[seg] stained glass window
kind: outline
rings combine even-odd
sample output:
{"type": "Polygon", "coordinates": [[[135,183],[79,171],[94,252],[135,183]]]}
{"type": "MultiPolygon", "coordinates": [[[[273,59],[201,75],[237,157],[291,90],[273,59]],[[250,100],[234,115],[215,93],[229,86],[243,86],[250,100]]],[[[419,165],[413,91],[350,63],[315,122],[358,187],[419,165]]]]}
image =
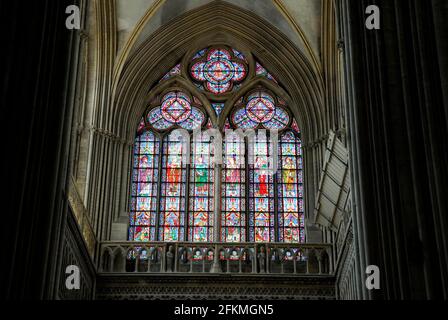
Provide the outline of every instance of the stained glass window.
{"type": "Polygon", "coordinates": [[[163,140],[162,181],[159,226],[159,241],[181,241],[185,239],[185,226],[186,212],[185,208],[186,192],[186,164],[182,162],[183,145],[182,140],[170,134],[163,140]]]}
{"type": "Polygon", "coordinates": [[[226,137],[223,150],[224,154],[223,160],[222,177],[222,193],[221,216],[221,241],[226,242],[242,242],[246,241],[246,191],[245,150],[244,140],[236,134],[226,134],[226,137]]]}
{"type": "Polygon", "coordinates": [[[192,156],[190,168],[189,208],[189,220],[188,237],[189,241],[198,242],[213,241],[213,225],[214,199],[214,169],[211,163],[212,151],[212,144],[209,139],[207,140],[200,136],[197,140],[192,142],[192,156]]]}
{"type": "Polygon", "coordinates": [[[223,48],[210,48],[205,55],[196,55],[190,69],[190,74],[194,80],[204,86],[205,90],[217,95],[229,92],[233,89],[234,83],[238,83],[244,80],[247,75],[247,67],[243,60],[242,61],[240,52],[236,57],[234,52],[223,48]]]}
{"type": "Polygon", "coordinates": [[[274,226],[275,226],[274,211],[274,176],[268,172],[269,166],[270,146],[267,136],[258,135],[254,146],[254,163],[249,165],[249,236],[251,242],[268,242],[275,241],[274,226]]]}
{"type": "Polygon", "coordinates": [[[278,202],[279,240],[282,242],[304,242],[305,238],[304,229],[303,185],[303,170],[301,141],[291,130],[281,136],[279,147],[279,165],[280,171],[277,176],[278,182],[278,202]]]}
{"type": "MultiPolygon", "coordinates": [[[[222,242],[304,242],[303,169],[300,130],[295,119],[290,114],[287,101],[261,86],[256,87],[239,97],[226,118],[222,130],[233,129],[276,129],[280,131],[279,150],[279,169],[275,175],[270,174],[269,160],[272,152],[268,132],[266,138],[258,133],[257,141],[250,145],[241,137],[234,133],[226,132],[223,143],[223,162],[220,177],[215,177],[215,167],[211,162],[214,145],[210,139],[201,138],[197,141],[190,141],[190,164],[184,163],[185,145],[171,134],[174,129],[183,128],[189,131],[199,128],[209,129],[214,126],[207,112],[207,105],[211,105],[218,118],[223,112],[229,97],[224,93],[237,92],[250,75],[263,76],[277,84],[277,80],[259,62],[255,61],[255,71],[249,74],[252,57],[225,45],[199,50],[194,56],[188,68],[190,74],[182,75],[180,64],[174,65],[159,82],[176,76],[185,78],[207,94],[194,96],[191,91],[176,87],[155,95],[138,125],[134,147],[130,212],[129,241],[173,241],[213,242],[215,231],[222,242]],[[215,209],[215,190],[219,186],[221,190],[220,207],[215,209]],[[216,229],[214,218],[217,209],[220,215],[220,230],[216,229]],[[246,155],[253,146],[254,150],[253,164],[246,155]]],[[[202,254],[196,254],[196,259],[202,259],[202,254]]]]}
{"type": "Polygon", "coordinates": [[[129,233],[129,240],[138,241],[154,241],[156,233],[155,230],[156,224],[157,202],[157,190],[159,171],[159,163],[160,141],[152,132],[146,131],[135,139],[134,149],[132,182],[130,224],[129,233]]]}
{"type": "Polygon", "coordinates": [[[283,130],[290,128],[282,137],[279,146],[279,170],[275,175],[267,174],[271,145],[266,137],[256,141],[254,153],[254,163],[247,165],[248,175],[248,180],[246,184],[248,188],[248,206],[247,210],[248,218],[248,240],[254,242],[304,242],[305,238],[304,229],[302,157],[300,140],[296,134],[300,133],[297,123],[289,114],[286,110],[287,104],[284,100],[262,89],[251,92],[235,104],[235,109],[231,116],[232,123],[236,128],[247,129],[257,129],[261,128],[283,130]]]}

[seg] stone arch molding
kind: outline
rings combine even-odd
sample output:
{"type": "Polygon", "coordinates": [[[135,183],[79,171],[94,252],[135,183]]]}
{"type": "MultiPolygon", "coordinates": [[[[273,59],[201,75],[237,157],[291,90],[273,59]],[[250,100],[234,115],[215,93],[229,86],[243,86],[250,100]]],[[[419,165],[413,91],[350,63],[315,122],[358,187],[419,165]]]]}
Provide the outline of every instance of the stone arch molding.
{"type": "Polygon", "coordinates": [[[323,87],[320,76],[313,69],[312,64],[291,40],[268,22],[253,13],[226,2],[216,1],[190,11],[176,18],[152,34],[128,57],[119,76],[115,82],[111,110],[111,117],[103,117],[108,121],[101,126],[106,130],[127,141],[133,141],[137,125],[148,104],[147,98],[150,90],[164,74],[184,57],[195,50],[215,44],[226,44],[243,51],[250,52],[278,79],[289,95],[291,111],[301,127],[304,142],[315,141],[325,134],[323,87]]]}

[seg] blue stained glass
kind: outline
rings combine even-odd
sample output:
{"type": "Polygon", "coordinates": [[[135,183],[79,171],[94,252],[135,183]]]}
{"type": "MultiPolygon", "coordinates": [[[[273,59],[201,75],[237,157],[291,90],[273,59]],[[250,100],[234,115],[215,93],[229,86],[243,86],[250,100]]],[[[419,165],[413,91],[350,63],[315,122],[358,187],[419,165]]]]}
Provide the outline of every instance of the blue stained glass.
{"type": "Polygon", "coordinates": [[[243,108],[236,111],[233,115],[232,120],[238,128],[245,129],[252,129],[256,128],[258,124],[250,119],[247,115],[246,110],[243,108]]]}
{"type": "Polygon", "coordinates": [[[170,128],[174,125],[173,124],[169,122],[164,119],[162,119],[154,123],[152,123],[152,125],[155,129],[160,130],[165,130],[170,128]]]}
{"type": "Polygon", "coordinates": [[[278,83],[278,81],[263,67],[260,63],[256,62],[256,75],[259,75],[265,77],[270,80],[276,83],[278,83]]]}
{"type": "Polygon", "coordinates": [[[289,116],[286,111],[279,107],[277,107],[275,111],[275,113],[272,119],[264,124],[265,128],[268,129],[276,129],[281,130],[285,128],[288,124],[290,120],[289,116]]]}
{"type": "Polygon", "coordinates": [[[153,194],[154,190],[152,188],[153,184],[151,183],[146,183],[140,182],[136,184],[134,182],[133,186],[133,192],[134,192],[140,197],[149,197],[153,196],[153,194]],[[136,189],[135,191],[134,189],[135,187],[136,189]]]}
{"type": "Polygon", "coordinates": [[[193,230],[193,242],[202,242],[207,241],[208,237],[207,227],[194,227],[193,230]]]}
{"type": "Polygon", "coordinates": [[[163,229],[163,240],[169,242],[176,242],[180,240],[179,229],[178,227],[174,227],[168,226],[164,228],[163,229]]]}
{"type": "Polygon", "coordinates": [[[137,212],[136,215],[136,219],[135,219],[137,224],[142,225],[149,225],[150,223],[150,213],[144,212],[137,212]]]}
{"type": "Polygon", "coordinates": [[[163,150],[162,173],[162,187],[160,203],[160,210],[161,214],[159,218],[159,240],[164,241],[178,241],[183,240],[185,229],[185,197],[186,167],[182,160],[182,142],[172,138],[172,134],[164,138],[163,150]]]}
{"type": "Polygon", "coordinates": [[[230,54],[227,50],[221,49],[212,49],[208,54],[207,58],[208,60],[215,59],[224,59],[229,60],[231,59],[231,55],[230,54]]]}
{"type": "Polygon", "coordinates": [[[203,57],[207,51],[207,49],[203,49],[199,51],[193,56],[192,60],[193,58],[193,60],[196,59],[203,57]]]}
{"type": "Polygon", "coordinates": [[[265,226],[269,227],[271,225],[268,213],[266,209],[263,213],[263,211],[260,211],[256,212],[255,217],[255,225],[258,226],[265,226]]]}
{"type": "Polygon", "coordinates": [[[232,49],[235,56],[240,59],[247,63],[248,62],[247,59],[242,53],[235,49],[232,49]]]}
{"type": "Polygon", "coordinates": [[[205,86],[208,90],[216,94],[219,94],[227,92],[231,88],[231,84],[230,82],[224,83],[215,83],[207,82],[205,85],[205,86]]]}
{"type": "Polygon", "coordinates": [[[157,107],[155,108],[149,112],[148,117],[148,121],[151,125],[152,124],[156,122],[161,119],[162,119],[162,115],[160,107],[157,107]]]}
{"type": "MultiPolygon", "coordinates": [[[[295,156],[297,151],[296,150],[296,144],[293,142],[287,142],[286,140],[282,140],[285,142],[281,144],[282,151],[282,155],[285,156],[295,156]]],[[[293,167],[296,168],[295,164],[293,167]]]]}
{"type": "MultiPolygon", "coordinates": [[[[206,119],[204,113],[197,108],[191,105],[191,98],[183,92],[179,91],[174,91],[166,94],[163,98],[161,107],[156,107],[148,113],[147,118],[148,123],[157,130],[167,130],[171,128],[176,124],[185,129],[189,130],[193,130],[203,125],[206,119]]],[[[193,97],[193,101],[198,105],[200,101],[196,97],[193,97]]]]}
{"type": "Polygon", "coordinates": [[[212,103],[212,106],[216,113],[218,117],[219,117],[221,113],[224,108],[225,103],[212,103]]]}
{"type": "Polygon", "coordinates": [[[194,107],[193,107],[190,115],[186,120],[178,124],[185,129],[189,130],[193,130],[198,128],[201,127],[205,120],[205,115],[198,109],[194,107]]]}

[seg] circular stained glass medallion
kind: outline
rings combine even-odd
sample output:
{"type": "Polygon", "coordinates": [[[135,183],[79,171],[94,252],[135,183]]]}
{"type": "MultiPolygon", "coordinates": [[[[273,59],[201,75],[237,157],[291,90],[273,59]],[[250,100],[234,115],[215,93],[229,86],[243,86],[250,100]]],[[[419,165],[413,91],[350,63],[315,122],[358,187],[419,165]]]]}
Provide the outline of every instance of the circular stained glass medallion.
{"type": "Polygon", "coordinates": [[[275,114],[275,106],[274,99],[269,95],[263,92],[257,92],[257,93],[250,95],[248,101],[246,105],[246,109],[247,115],[252,121],[259,123],[264,123],[271,120],[275,114]]]}
{"type": "Polygon", "coordinates": [[[205,64],[204,69],[204,76],[207,81],[215,84],[219,84],[223,82],[226,83],[230,81],[234,77],[235,69],[231,61],[227,60],[220,60],[216,59],[210,60],[205,64]]]}
{"type": "Polygon", "coordinates": [[[168,121],[172,123],[179,123],[186,120],[191,114],[191,109],[190,98],[182,92],[178,91],[176,92],[171,92],[167,94],[163,97],[162,102],[161,109],[163,118],[168,121]]]}
{"type": "Polygon", "coordinates": [[[240,82],[246,77],[247,73],[246,66],[238,59],[233,59],[229,51],[222,49],[211,49],[206,56],[203,56],[201,60],[193,64],[191,68],[191,75],[196,81],[203,82],[206,90],[215,94],[220,94],[228,92],[233,88],[233,82],[240,82]]]}

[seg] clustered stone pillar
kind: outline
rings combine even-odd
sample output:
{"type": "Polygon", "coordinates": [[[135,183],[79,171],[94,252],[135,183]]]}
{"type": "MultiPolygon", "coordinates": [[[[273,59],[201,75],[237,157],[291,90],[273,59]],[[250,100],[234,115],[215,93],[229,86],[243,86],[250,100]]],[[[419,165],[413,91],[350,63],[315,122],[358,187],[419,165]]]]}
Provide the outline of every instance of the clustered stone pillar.
{"type": "Polygon", "coordinates": [[[352,211],[355,252],[355,291],[358,299],[448,299],[448,244],[447,240],[448,182],[446,140],[448,133],[447,77],[448,51],[446,44],[448,25],[448,2],[439,0],[391,1],[384,0],[374,1],[381,13],[380,30],[367,30],[365,26],[365,9],[373,3],[367,0],[356,1],[338,0],[338,14],[345,46],[345,58],[348,131],[347,135],[350,154],[350,165],[353,200],[352,211]],[[367,290],[365,286],[365,272],[368,265],[377,265],[381,273],[381,290],[367,290]]]}

